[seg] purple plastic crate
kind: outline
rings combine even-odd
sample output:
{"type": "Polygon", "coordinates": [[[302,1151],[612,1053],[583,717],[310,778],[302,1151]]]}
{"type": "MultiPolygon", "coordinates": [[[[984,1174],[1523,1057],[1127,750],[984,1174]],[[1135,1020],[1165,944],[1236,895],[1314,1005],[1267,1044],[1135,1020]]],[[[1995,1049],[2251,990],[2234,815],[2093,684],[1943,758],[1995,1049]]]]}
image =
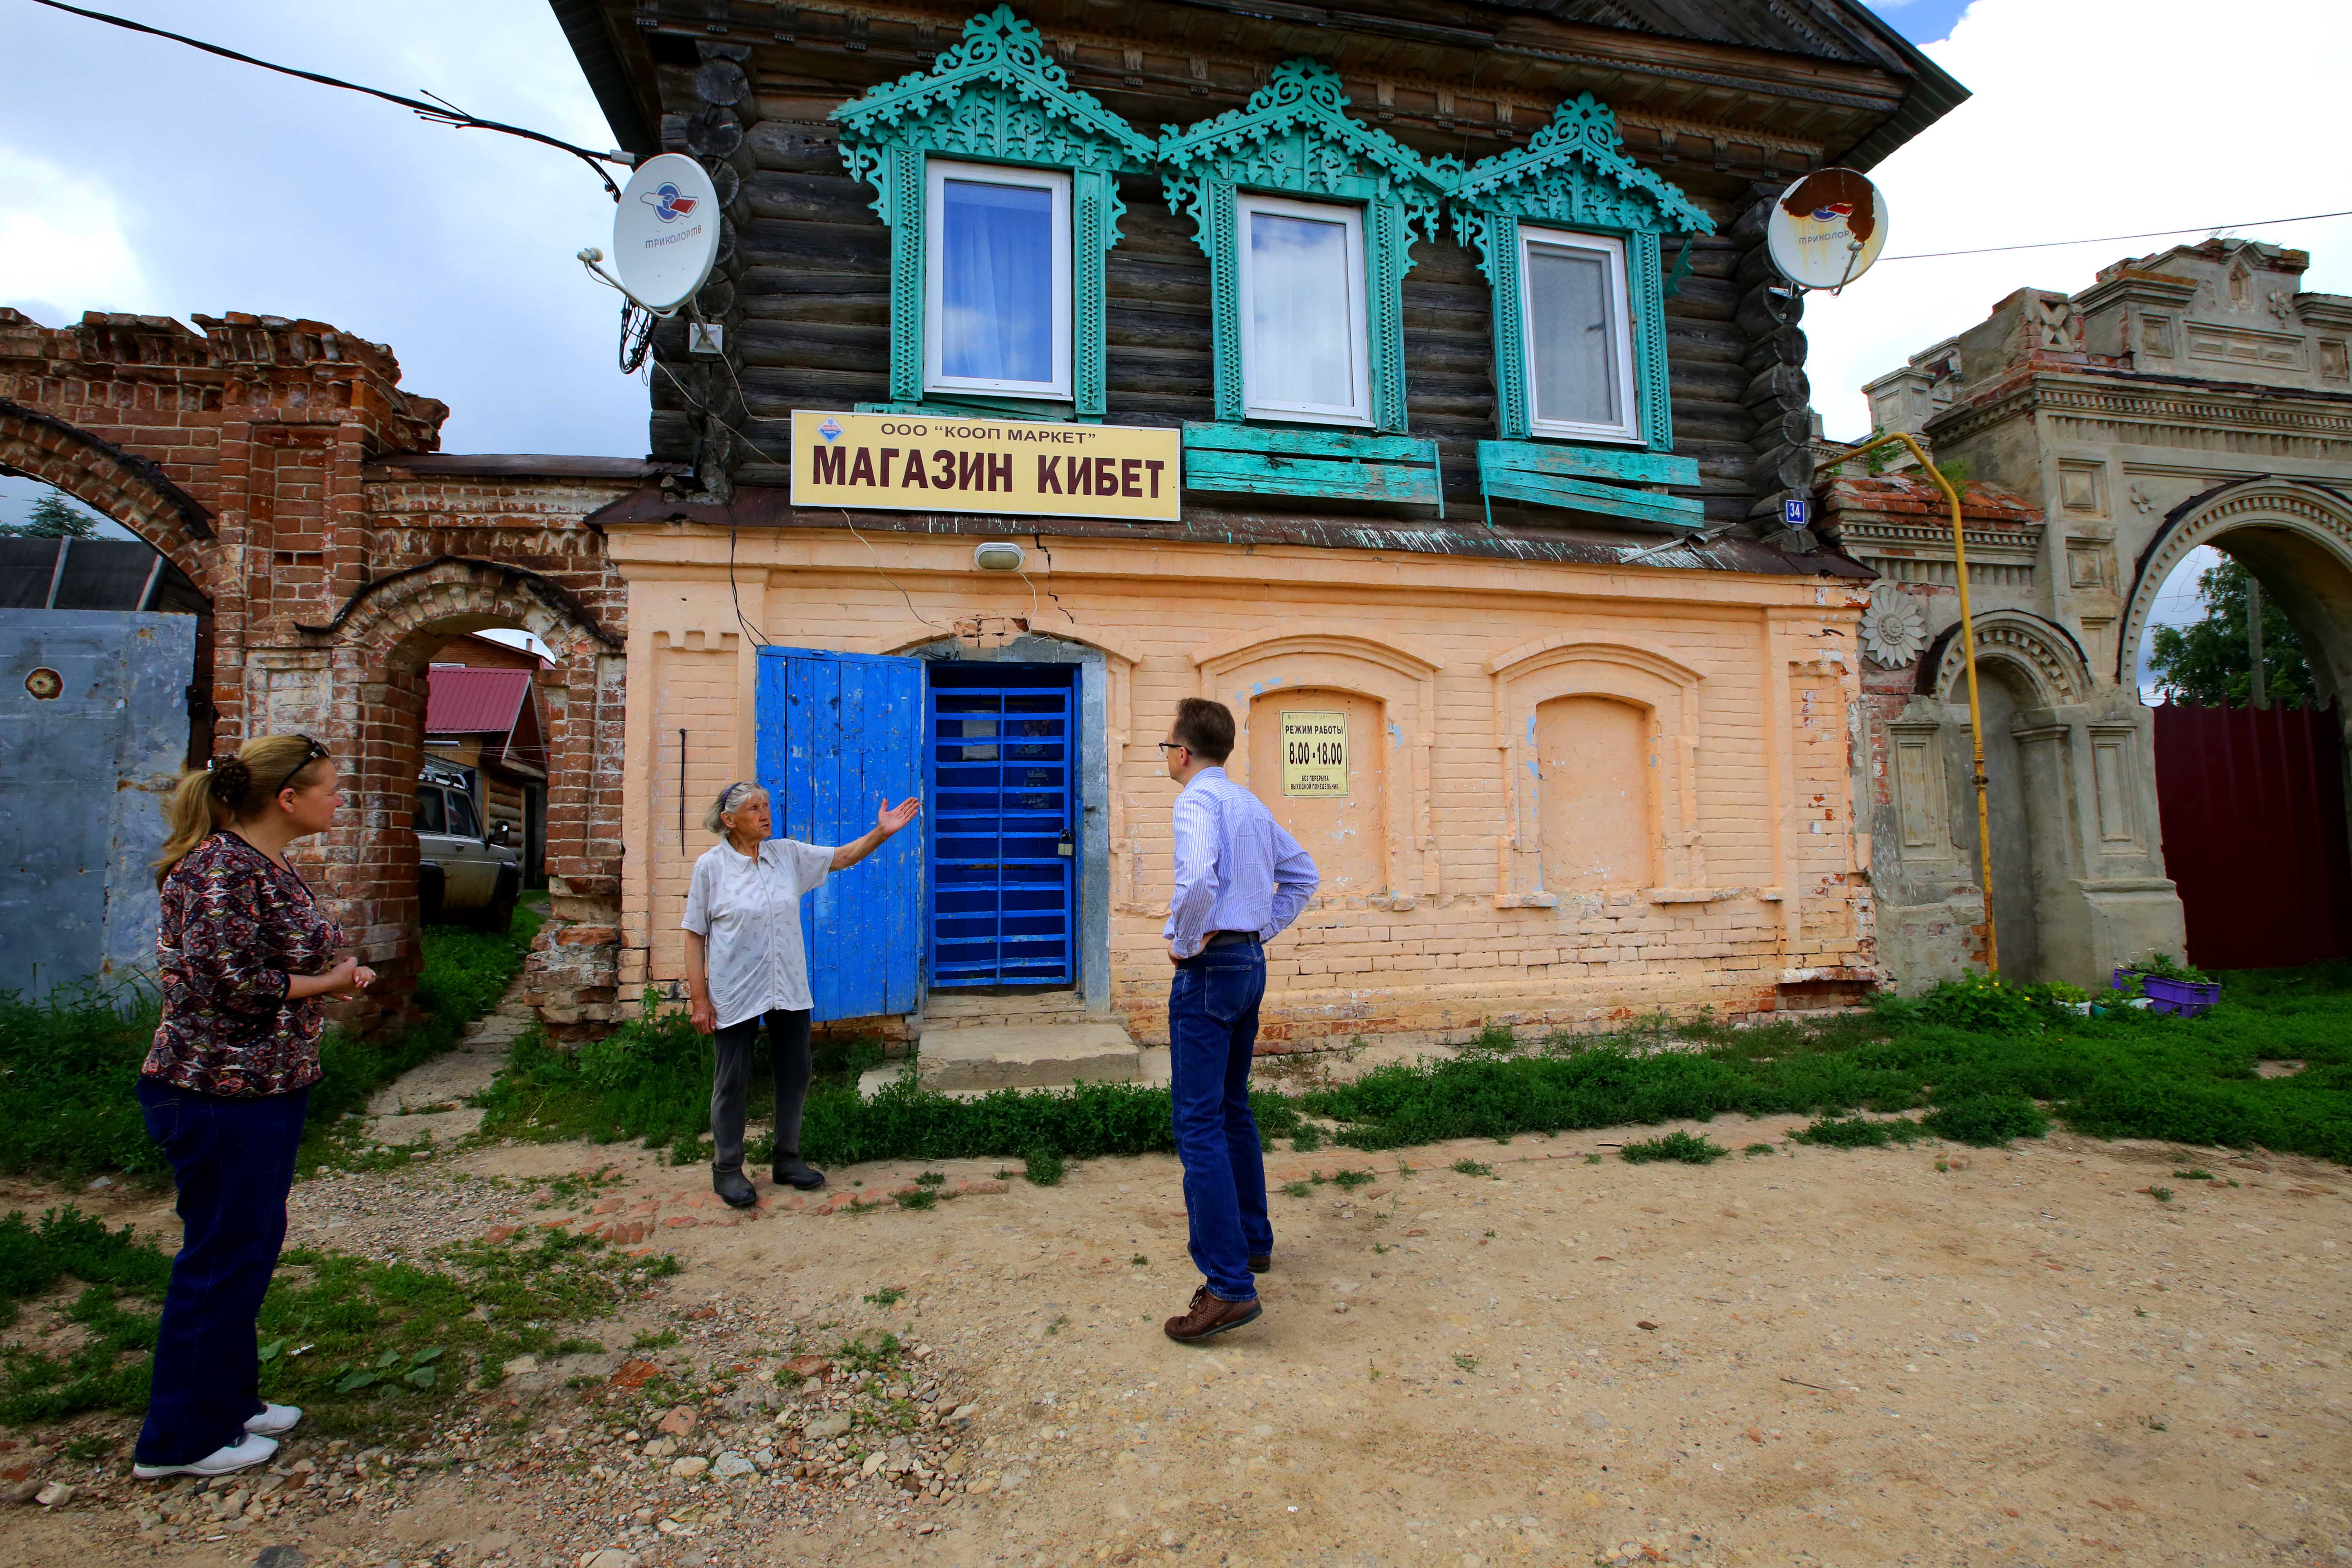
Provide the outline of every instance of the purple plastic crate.
{"type": "Polygon", "coordinates": [[[2111,989],[2124,991],[2131,975],[2138,974],[2144,994],[2149,998],[2153,1010],[2187,1017],[2200,1016],[2218,1002],[2222,987],[2219,983],[2193,983],[2116,967],[2111,973],[2111,989]]]}

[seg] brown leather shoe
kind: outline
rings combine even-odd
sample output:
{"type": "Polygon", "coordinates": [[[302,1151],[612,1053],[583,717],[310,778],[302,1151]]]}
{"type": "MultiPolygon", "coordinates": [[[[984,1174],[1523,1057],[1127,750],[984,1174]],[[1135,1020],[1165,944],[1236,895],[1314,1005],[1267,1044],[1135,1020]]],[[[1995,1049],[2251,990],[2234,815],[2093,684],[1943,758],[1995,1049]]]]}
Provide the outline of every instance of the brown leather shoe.
{"type": "Polygon", "coordinates": [[[1272,1263],[1272,1258],[1270,1254],[1252,1255],[1247,1259],[1247,1267],[1252,1275],[1262,1274],[1270,1270],[1272,1263]]]}
{"type": "Polygon", "coordinates": [[[1229,1301],[1214,1296],[1205,1285],[1196,1290],[1185,1313],[1170,1319],[1162,1325],[1168,1337],[1180,1342],[1197,1342],[1257,1320],[1262,1314],[1262,1305],[1255,1298],[1246,1301],[1229,1301]]]}

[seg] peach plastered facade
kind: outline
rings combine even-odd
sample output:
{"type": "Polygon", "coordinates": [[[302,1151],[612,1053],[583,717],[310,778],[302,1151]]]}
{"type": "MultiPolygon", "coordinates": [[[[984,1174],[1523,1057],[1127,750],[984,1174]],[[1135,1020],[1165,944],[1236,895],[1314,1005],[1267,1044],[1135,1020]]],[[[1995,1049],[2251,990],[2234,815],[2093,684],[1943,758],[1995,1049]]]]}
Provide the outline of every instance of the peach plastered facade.
{"type": "Polygon", "coordinates": [[[620,986],[678,994],[683,957],[678,921],[708,803],[731,779],[756,777],[759,642],[836,652],[988,658],[1054,643],[1099,667],[1098,746],[1087,748],[1108,874],[1092,881],[1106,939],[1082,958],[1077,990],[1146,1041],[1164,1040],[1169,965],[1159,936],[1171,887],[1170,782],[1156,750],[1181,697],[1214,697],[1245,726],[1228,771],[1265,800],[1319,861],[1325,886],[1294,929],[1271,947],[1262,1048],[1485,1026],[1591,1029],[1653,1012],[1742,1016],[1848,995],[1875,978],[1867,849],[1853,816],[1860,696],[1854,625],[1867,600],[1850,582],[1811,577],[1212,542],[1055,538],[1031,553],[1028,578],[975,569],[972,539],[800,527],[737,532],[712,526],[608,523],[605,542],[628,598],[620,986]],[[1353,752],[1342,797],[1292,798],[1270,737],[1294,709],[1345,715],[1353,752]]]}

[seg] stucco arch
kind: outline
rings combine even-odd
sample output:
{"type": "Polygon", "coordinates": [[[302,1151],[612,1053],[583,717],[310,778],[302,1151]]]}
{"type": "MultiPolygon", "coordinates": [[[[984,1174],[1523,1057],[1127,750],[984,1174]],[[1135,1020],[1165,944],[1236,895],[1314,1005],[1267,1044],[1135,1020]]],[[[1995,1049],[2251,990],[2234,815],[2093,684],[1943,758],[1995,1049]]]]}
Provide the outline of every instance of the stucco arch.
{"type": "MultiPolygon", "coordinates": [[[[2038,708],[2052,708],[2082,702],[2093,696],[2094,687],[2086,658],[2078,642],[2063,627],[2030,612],[2002,608],[1973,616],[1977,658],[1980,668],[1989,660],[2001,661],[2014,668],[2032,689],[2038,708]]],[[[1966,680],[1959,627],[1957,623],[1937,637],[1919,663],[1918,693],[1954,702],[1967,701],[1966,680]]]]}
{"type": "Polygon", "coordinates": [[[2321,699],[2339,697],[2352,685],[2352,500],[2332,488],[2310,481],[2266,477],[2221,485],[2184,503],[2167,519],[2137,562],[2120,645],[2117,680],[2129,684],[2156,596],[2187,553],[2201,545],[2211,545],[2244,563],[2298,627],[2321,699]]]}
{"type": "MultiPolygon", "coordinates": [[[[1343,623],[1292,623],[1280,632],[1259,630],[1205,646],[1192,655],[1200,678],[1199,695],[1228,703],[1246,733],[1254,698],[1287,687],[1340,690],[1380,701],[1391,740],[1386,805],[1386,862],[1394,908],[1410,908],[1418,898],[1439,896],[1441,873],[1432,820],[1431,785],[1439,663],[1431,654],[1410,643],[1371,637],[1343,623]]],[[[1246,738],[1229,766],[1237,782],[1248,786],[1246,738]]]]}
{"type": "Polygon", "coordinates": [[[1706,876],[1697,810],[1698,674],[1660,649],[1628,641],[1601,640],[1568,634],[1550,637],[1509,650],[1489,661],[1497,748],[1512,823],[1496,845],[1496,903],[1503,907],[1548,906],[1555,900],[1539,884],[1535,825],[1538,811],[1533,764],[1538,709],[1556,698],[1580,696],[1606,698],[1641,711],[1652,758],[1647,783],[1649,826],[1664,894],[1704,888],[1706,876]]]}
{"type": "Polygon", "coordinates": [[[0,398],[0,468],[50,485],[113,519],[165,556],[208,598],[215,594],[213,552],[215,537],[209,512],[150,461],[53,416],[0,398]]]}

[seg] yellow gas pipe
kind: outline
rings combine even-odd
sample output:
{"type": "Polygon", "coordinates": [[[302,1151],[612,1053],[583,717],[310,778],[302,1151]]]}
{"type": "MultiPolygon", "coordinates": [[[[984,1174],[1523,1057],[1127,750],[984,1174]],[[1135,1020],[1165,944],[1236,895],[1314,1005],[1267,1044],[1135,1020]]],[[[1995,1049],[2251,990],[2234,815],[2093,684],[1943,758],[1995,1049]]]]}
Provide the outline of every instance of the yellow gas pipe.
{"type": "Polygon", "coordinates": [[[1989,826],[1988,791],[1969,577],[1958,493],[1910,434],[1897,431],[1867,441],[1839,460],[1841,464],[1897,441],[1907,448],[1946,499],[1949,508],[1958,583],[1972,751],[1973,781],[1979,829],[1987,973],[1999,973],[1998,945],[1993,907],[1992,862],[1989,826]]]}

